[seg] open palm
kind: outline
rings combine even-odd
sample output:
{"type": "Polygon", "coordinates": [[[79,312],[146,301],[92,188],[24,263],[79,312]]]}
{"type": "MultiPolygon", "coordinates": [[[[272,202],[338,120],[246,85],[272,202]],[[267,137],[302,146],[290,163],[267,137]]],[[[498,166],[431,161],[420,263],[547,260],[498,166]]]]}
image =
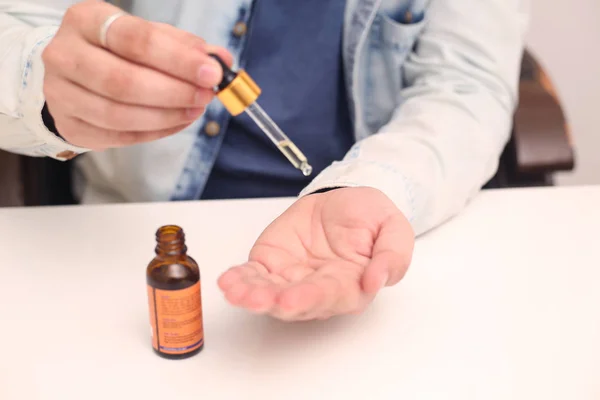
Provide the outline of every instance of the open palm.
{"type": "Polygon", "coordinates": [[[265,313],[284,320],[324,319],[335,315],[362,312],[383,286],[396,284],[405,273],[411,260],[414,241],[414,235],[408,222],[397,208],[383,193],[371,188],[344,188],[301,198],[265,229],[252,248],[247,263],[231,268],[220,277],[218,283],[230,303],[257,313],[265,313]]]}

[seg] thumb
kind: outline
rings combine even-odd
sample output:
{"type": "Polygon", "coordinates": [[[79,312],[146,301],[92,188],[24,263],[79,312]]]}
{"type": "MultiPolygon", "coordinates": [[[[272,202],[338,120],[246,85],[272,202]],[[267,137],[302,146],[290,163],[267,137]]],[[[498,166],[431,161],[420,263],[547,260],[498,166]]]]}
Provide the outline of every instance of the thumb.
{"type": "Polygon", "coordinates": [[[399,213],[388,218],[382,225],[374,243],[371,261],[367,266],[362,278],[362,286],[364,291],[368,294],[375,294],[385,286],[389,286],[397,284],[404,276],[411,262],[414,245],[414,234],[410,225],[403,215],[399,213]]]}

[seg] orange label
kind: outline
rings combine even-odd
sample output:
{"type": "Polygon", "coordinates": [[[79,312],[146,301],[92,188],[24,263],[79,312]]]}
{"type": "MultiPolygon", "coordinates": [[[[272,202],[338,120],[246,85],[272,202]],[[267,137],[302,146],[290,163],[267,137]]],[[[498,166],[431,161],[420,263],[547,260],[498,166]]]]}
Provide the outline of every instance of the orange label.
{"type": "Polygon", "coordinates": [[[203,344],[204,339],[200,282],[188,288],[179,290],[164,290],[147,287],[152,331],[152,344],[155,349],[165,354],[184,354],[197,349],[203,344]]]}

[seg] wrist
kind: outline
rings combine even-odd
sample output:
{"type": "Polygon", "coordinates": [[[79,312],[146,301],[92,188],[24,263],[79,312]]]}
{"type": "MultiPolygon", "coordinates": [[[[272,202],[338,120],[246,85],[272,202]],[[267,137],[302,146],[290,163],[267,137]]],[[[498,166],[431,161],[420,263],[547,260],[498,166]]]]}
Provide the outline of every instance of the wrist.
{"type": "Polygon", "coordinates": [[[57,129],[55,123],[54,119],[49,110],[46,102],[45,101],[41,112],[42,116],[42,119],[43,123],[47,129],[61,139],[66,141],[60,134],[57,129]]]}
{"type": "Polygon", "coordinates": [[[38,108],[37,115],[39,116],[34,127],[36,131],[40,132],[40,137],[44,140],[44,144],[40,148],[41,152],[45,155],[52,158],[63,161],[69,160],[83,153],[90,151],[89,149],[73,145],[60,135],[56,127],[54,119],[50,112],[46,102],[44,102],[41,111],[38,108]]]}

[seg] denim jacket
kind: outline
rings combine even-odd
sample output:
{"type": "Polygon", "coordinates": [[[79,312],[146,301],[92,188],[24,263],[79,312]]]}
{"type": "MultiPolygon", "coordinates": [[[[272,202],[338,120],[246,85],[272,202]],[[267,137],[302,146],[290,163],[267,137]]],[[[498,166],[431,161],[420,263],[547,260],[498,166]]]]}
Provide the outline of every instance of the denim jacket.
{"type": "MultiPolygon", "coordinates": [[[[528,0],[348,0],[345,15],[343,61],[356,143],[343,160],[334,163],[313,179],[300,196],[322,188],[341,186],[370,186],[381,190],[399,207],[411,222],[418,235],[458,213],[496,171],[499,157],[511,131],[512,117],[517,101],[518,76],[528,15],[528,0]]],[[[206,135],[202,129],[207,116],[223,115],[224,110],[217,98],[210,104],[205,115],[180,133],[155,142],[95,153],[66,143],[45,128],[39,113],[44,103],[43,88],[44,68],[41,53],[54,34],[70,0],[0,1],[0,148],[17,153],[63,159],[68,152],[85,153],[76,158],[77,193],[83,203],[163,201],[196,199],[201,193],[223,137],[206,135]]],[[[203,37],[208,43],[228,47],[236,60],[244,46],[244,38],[232,34],[233,25],[248,19],[252,0],[123,0],[117,4],[129,12],[149,20],[165,22],[203,37]]]]}

